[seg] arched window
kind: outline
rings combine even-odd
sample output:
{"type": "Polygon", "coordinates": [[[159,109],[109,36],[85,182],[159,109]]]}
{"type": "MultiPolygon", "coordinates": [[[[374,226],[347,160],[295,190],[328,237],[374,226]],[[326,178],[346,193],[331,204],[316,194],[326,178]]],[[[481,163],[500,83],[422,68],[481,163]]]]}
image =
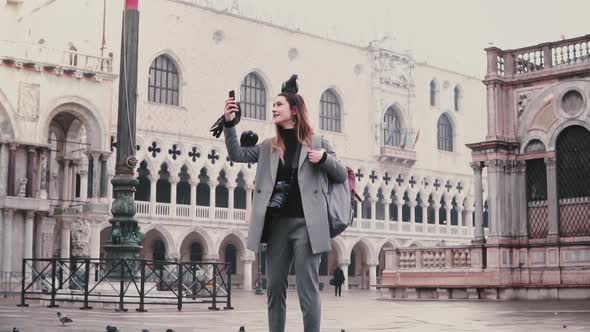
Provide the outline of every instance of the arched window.
{"type": "Polygon", "coordinates": [[[149,102],[171,105],[179,105],[179,74],[176,66],[170,57],[166,55],[159,55],[152,63],[149,70],[148,97],[149,102]]]}
{"type": "Polygon", "coordinates": [[[201,244],[198,242],[194,242],[191,244],[190,251],[190,261],[195,262],[201,262],[203,259],[203,252],[201,244]]]}
{"type": "Polygon", "coordinates": [[[390,106],[387,110],[384,116],[383,121],[383,144],[391,146],[397,146],[401,145],[401,123],[399,115],[399,111],[394,106],[390,106]]]}
{"type": "MultiPolygon", "coordinates": [[[[153,260],[156,261],[162,261],[166,260],[166,250],[164,242],[161,240],[155,240],[153,243],[153,260]]],[[[158,262],[154,264],[156,269],[159,270],[163,268],[163,264],[158,262]]]]}
{"type": "Polygon", "coordinates": [[[236,274],[237,268],[237,251],[236,247],[232,244],[228,244],[225,249],[225,251],[224,262],[230,264],[231,272],[231,274],[236,274]]]}
{"type": "Polygon", "coordinates": [[[237,209],[246,209],[246,190],[245,190],[241,187],[236,187],[234,190],[234,208],[237,209]]]}
{"type": "Polygon", "coordinates": [[[207,175],[207,171],[204,167],[200,172],[199,177],[199,183],[197,186],[197,206],[210,206],[210,197],[209,176],[207,175]]]}
{"type": "Polygon", "coordinates": [[[356,253],[353,249],[350,256],[350,263],[348,267],[348,276],[355,276],[356,268],[356,253]]]}
{"type": "Polygon", "coordinates": [[[556,142],[557,162],[557,189],[560,219],[559,222],[559,236],[572,237],[590,236],[590,220],[587,218],[590,213],[590,132],[582,126],[574,125],[566,128],[559,135],[556,142]]]}
{"type": "Polygon", "coordinates": [[[161,166],[159,173],[159,178],[156,184],[156,202],[161,203],[171,203],[171,190],[170,175],[167,164],[163,163],[161,166]]]}
{"type": "Polygon", "coordinates": [[[188,173],[188,169],[186,165],[183,165],[179,174],[179,181],[176,188],[177,192],[177,199],[176,203],[184,205],[190,205],[191,197],[190,173],[188,173]]]}
{"type": "Polygon", "coordinates": [[[140,201],[150,201],[150,196],[151,186],[149,178],[149,171],[147,166],[147,162],[145,160],[140,163],[140,167],[138,169],[138,179],[139,183],[136,187],[135,200],[140,201]]]}
{"type": "Polygon", "coordinates": [[[249,73],[244,79],[241,85],[240,106],[244,117],[262,120],[266,120],[266,92],[264,84],[261,78],[255,73],[249,73]]]}
{"type": "Polygon", "coordinates": [[[335,93],[330,90],[326,90],[322,95],[320,101],[320,129],[323,130],[337,132],[341,132],[341,109],[339,101],[335,93]]]}
{"type": "Polygon", "coordinates": [[[437,126],[437,145],[439,150],[448,151],[453,151],[453,128],[450,120],[446,114],[442,114],[439,119],[437,126]]]}
{"type": "Polygon", "coordinates": [[[417,193],[416,199],[415,214],[415,222],[418,223],[423,223],[423,209],[421,205],[422,201],[422,199],[420,195],[420,193],[417,193]]]}
{"type": "Polygon", "coordinates": [[[460,86],[456,85],[454,89],[454,109],[455,111],[459,111],[461,107],[461,104],[462,94],[460,86]]]}
{"type": "Polygon", "coordinates": [[[404,191],[403,199],[404,203],[402,206],[402,221],[405,222],[409,222],[411,215],[410,200],[407,190],[405,193],[404,191]]]}
{"type": "Polygon", "coordinates": [[[430,106],[437,106],[438,104],[438,86],[436,81],[434,80],[433,79],[430,83],[430,106]]]}

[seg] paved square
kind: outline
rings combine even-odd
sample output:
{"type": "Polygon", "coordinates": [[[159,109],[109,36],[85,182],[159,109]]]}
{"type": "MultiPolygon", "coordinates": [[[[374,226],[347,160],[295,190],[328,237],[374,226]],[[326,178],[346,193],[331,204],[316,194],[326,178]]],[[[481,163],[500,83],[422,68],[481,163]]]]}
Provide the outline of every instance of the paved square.
{"type": "MultiPolygon", "coordinates": [[[[353,291],[345,293],[341,298],[335,298],[332,292],[324,291],[322,295],[323,314],[322,331],[338,331],[344,329],[348,332],[381,331],[577,331],[590,331],[590,301],[539,301],[517,302],[465,301],[402,301],[380,300],[378,293],[365,291],[353,291]]],[[[148,307],[149,313],[139,313],[131,309],[126,313],[118,313],[110,309],[96,309],[85,311],[74,308],[49,309],[36,304],[24,309],[16,307],[14,302],[3,299],[0,303],[0,331],[12,331],[12,326],[17,326],[21,332],[61,331],[94,332],[105,331],[105,325],[116,325],[121,332],[140,332],[143,328],[153,332],[164,332],[168,327],[177,332],[215,331],[236,332],[240,325],[245,325],[248,332],[267,331],[265,303],[266,296],[257,296],[250,292],[238,292],[234,296],[235,310],[213,312],[206,309],[206,305],[189,306],[180,313],[173,307],[154,306],[148,307]],[[58,310],[72,318],[75,322],[69,326],[61,326],[55,314],[58,310]]],[[[296,292],[290,290],[288,298],[287,332],[302,331],[302,321],[296,292]]]]}

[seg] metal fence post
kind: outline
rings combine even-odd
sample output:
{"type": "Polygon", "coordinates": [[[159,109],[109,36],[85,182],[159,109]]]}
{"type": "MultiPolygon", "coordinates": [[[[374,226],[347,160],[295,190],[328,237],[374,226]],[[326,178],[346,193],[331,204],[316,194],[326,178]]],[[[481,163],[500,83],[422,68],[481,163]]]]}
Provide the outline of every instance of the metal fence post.
{"type": "Polygon", "coordinates": [[[147,312],[144,307],[145,287],[145,260],[141,260],[140,277],[141,278],[140,283],[140,295],[139,293],[140,299],[139,308],[135,311],[142,312],[147,312]]]}
{"type": "Polygon", "coordinates": [[[217,277],[218,269],[216,263],[211,263],[213,266],[213,287],[212,302],[212,306],[207,309],[212,310],[219,310],[219,309],[216,304],[217,298],[216,300],[217,294],[217,277]]]}
{"type": "Polygon", "coordinates": [[[177,292],[178,298],[178,302],[177,307],[178,311],[181,311],[182,309],[182,303],[183,279],[182,266],[182,262],[178,262],[178,294],[177,292]]]}
{"type": "Polygon", "coordinates": [[[50,304],[47,308],[53,308],[58,307],[60,306],[55,304],[55,298],[57,290],[55,285],[56,281],[56,266],[57,260],[52,258],[51,263],[51,275],[52,279],[51,300],[50,304]]]}
{"type": "Polygon", "coordinates": [[[234,308],[231,304],[231,276],[232,272],[231,265],[226,265],[227,269],[226,268],[227,274],[226,292],[227,294],[226,301],[226,305],[223,310],[233,310],[234,308]]]}
{"type": "Polygon", "coordinates": [[[84,275],[84,283],[85,281],[84,290],[84,306],[79,309],[84,310],[92,309],[92,307],[88,306],[89,286],[89,282],[90,276],[89,274],[90,262],[88,258],[85,258],[84,261],[85,270],[84,275]]]}
{"type": "Polygon", "coordinates": [[[17,305],[17,307],[28,307],[28,304],[25,303],[25,291],[26,287],[25,282],[26,284],[26,278],[25,274],[26,270],[26,259],[23,258],[22,263],[22,273],[21,292],[21,300],[20,304],[17,305]]]}
{"type": "Polygon", "coordinates": [[[124,308],[124,297],[125,289],[124,291],[125,286],[124,279],[126,260],[127,259],[120,259],[121,268],[120,271],[120,282],[119,303],[119,308],[115,311],[120,311],[125,312],[128,310],[124,308]]]}

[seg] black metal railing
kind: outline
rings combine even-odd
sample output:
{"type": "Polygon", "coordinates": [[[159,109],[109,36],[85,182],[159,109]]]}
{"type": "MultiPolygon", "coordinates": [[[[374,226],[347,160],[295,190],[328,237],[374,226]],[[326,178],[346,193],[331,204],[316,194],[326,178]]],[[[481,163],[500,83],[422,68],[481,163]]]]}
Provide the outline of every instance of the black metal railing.
{"type": "Polygon", "coordinates": [[[67,302],[82,303],[81,309],[92,309],[91,303],[112,304],[117,306],[117,311],[127,311],[128,306],[137,304],[137,311],[146,312],[146,305],[176,305],[178,310],[182,310],[184,304],[209,303],[209,310],[219,310],[218,303],[225,303],[224,309],[233,309],[231,302],[231,273],[229,263],[160,261],[140,259],[95,259],[91,258],[71,259],[51,258],[53,259],[22,259],[22,280],[19,306],[28,306],[27,300],[39,300],[49,302],[48,307],[57,307],[59,302],[67,302]]]}

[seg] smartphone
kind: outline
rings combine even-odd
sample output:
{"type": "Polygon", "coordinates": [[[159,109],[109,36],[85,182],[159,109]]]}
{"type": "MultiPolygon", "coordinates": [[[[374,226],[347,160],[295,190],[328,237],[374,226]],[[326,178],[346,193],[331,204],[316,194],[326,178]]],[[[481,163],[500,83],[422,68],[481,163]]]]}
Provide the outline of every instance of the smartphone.
{"type": "Polygon", "coordinates": [[[234,90],[230,90],[229,93],[229,98],[234,99],[235,99],[235,92],[234,90]]]}

